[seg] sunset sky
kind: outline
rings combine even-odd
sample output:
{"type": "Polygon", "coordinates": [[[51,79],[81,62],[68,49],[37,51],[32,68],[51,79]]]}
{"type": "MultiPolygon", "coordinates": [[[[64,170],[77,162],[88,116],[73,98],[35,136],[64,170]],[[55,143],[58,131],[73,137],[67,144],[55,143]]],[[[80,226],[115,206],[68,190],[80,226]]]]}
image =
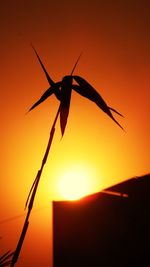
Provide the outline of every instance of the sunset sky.
{"type": "Polygon", "coordinates": [[[61,80],[63,76],[69,74],[79,54],[84,51],[74,73],[83,77],[93,85],[110,106],[116,109],[123,114],[124,118],[114,115],[120,124],[125,128],[125,133],[93,103],[74,92],[72,95],[70,113],[64,137],[61,141],[59,121],[57,124],[55,136],[47,164],[44,170],[36,197],[33,213],[31,217],[29,229],[17,267],[35,267],[42,266],[51,267],[51,201],[65,199],[60,191],[62,177],[85,176],[89,184],[87,194],[93,193],[134,176],[139,176],[150,172],[149,160],[150,156],[150,37],[150,1],[128,0],[105,0],[27,0],[1,1],[0,10],[0,70],[1,92],[0,103],[1,115],[0,192],[0,253],[9,249],[14,250],[16,246],[22,227],[24,219],[24,206],[28,192],[38,170],[46,147],[50,129],[59,104],[56,98],[52,96],[30,113],[26,114],[28,110],[49,86],[41,67],[30,44],[32,42],[37,50],[51,77],[55,81],[61,80]],[[8,220],[17,216],[21,216],[17,219],[8,220]]]}

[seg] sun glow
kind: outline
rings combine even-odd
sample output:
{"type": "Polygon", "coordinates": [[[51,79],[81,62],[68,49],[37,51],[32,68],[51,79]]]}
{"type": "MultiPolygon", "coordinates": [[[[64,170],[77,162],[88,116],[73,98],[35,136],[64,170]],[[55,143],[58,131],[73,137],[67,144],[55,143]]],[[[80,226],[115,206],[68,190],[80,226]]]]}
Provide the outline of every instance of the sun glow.
{"type": "Polygon", "coordinates": [[[90,174],[89,170],[83,167],[78,167],[74,166],[68,170],[63,174],[58,182],[58,187],[59,193],[63,198],[63,199],[72,201],[75,200],[79,199],[90,193],[91,189],[90,174]]]}

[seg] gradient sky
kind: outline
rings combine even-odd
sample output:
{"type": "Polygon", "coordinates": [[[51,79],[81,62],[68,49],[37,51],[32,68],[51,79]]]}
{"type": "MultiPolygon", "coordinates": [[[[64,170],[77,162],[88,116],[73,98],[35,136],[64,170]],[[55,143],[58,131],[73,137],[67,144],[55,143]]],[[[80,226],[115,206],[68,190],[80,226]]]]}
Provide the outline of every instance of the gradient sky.
{"type": "Polygon", "coordinates": [[[51,265],[51,199],[61,199],[57,187],[58,181],[67,169],[83,165],[91,174],[91,193],[129,178],[149,173],[150,143],[150,50],[150,5],[149,1],[129,0],[120,1],[82,0],[26,0],[2,1],[0,8],[0,31],[1,35],[0,50],[0,72],[1,88],[0,107],[1,113],[0,193],[0,237],[0,252],[15,248],[23,223],[23,217],[8,222],[3,220],[23,214],[24,204],[30,187],[38,169],[44,152],[49,134],[50,127],[53,121],[58,105],[57,99],[52,97],[36,109],[27,115],[24,114],[48,87],[47,81],[32,49],[30,43],[32,42],[36,48],[52,78],[57,81],[70,72],[79,54],[83,50],[83,54],[77,67],[75,73],[87,79],[101,94],[108,104],[122,113],[125,118],[115,117],[125,129],[125,133],[91,102],[90,102],[73,92],[69,118],[64,138],[60,143],[60,131],[58,123],[54,141],[47,165],[44,171],[36,199],[34,211],[31,218],[28,234],[17,267],[29,266],[34,267],[43,266],[47,267],[51,265]]]}

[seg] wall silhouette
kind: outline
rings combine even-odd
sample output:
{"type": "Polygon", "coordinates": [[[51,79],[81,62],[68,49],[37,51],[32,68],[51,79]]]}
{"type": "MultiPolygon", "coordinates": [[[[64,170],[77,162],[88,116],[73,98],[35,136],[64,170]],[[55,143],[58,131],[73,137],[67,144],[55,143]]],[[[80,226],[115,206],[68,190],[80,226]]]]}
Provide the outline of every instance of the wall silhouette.
{"type": "Polygon", "coordinates": [[[123,267],[128,266],[150,266],[150,175],[146,175],[141,177],[134,178],[106,189],[109,191],[114,192],[114,194],[108,194],[100,192],[89,196],[79,201],[73,202],[61,201],[57,202],[53,202],[53,244],[54,248],[53,257],[54,255],[53,264],[54,267],[83,267],[92,266],[96,267],[101,266],[103,267],[108,266],[119,266],[123,267]]]}

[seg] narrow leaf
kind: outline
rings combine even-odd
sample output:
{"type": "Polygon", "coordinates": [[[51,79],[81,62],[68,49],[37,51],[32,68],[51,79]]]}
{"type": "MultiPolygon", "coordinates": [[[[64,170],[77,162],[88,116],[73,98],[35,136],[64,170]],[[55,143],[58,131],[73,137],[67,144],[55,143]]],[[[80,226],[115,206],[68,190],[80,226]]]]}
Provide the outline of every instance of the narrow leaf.
{"type": "Polygon", "coordinates": [[[61,93],[61,97],[60,112],[60,122],[62,137],[63,137],[65,130],[69,113],[70,104],[72,88],[72,76],[65,76],[62,81],[61,93]]]}
{"type": "Polygon", "coordinates": [[[48,81],[51,86],[55,83],[54,82],[50,77],[47,71],[40,58],[36,50],[32,44],[31,45],[37,57],[44,72],[48,81]]]}
{"type": "MultiPolygon", "coordinates": [[[[92,101],[102,110],[117,124],[120,128],[124,130],[123,128],[116,120],[113,116],[110,110],[110,109],[106,103],[100,95],[86,80],[79,76],[73,76],[73,77],[75,80],[79,85],[80,86],[74,85],[73,84],[73,89],[81,95],[87,98],[92,101]]],[[[117,112],[119,114],[116,110],[115,112],[117,112]]],[[[114,112],[114,109],[113,110],[114,112]]]]}
{"type": "Polygon", "coordinates": [[[61,93],[59,88],[61,83],[59,82],[58,82],[54,84],[49,88],[47,89],[37,102],[30,108],[28,112],[30,112],[32,110],[44,101],[50,96],[54,93],[60,101],[61,95],[61,93]]]}

